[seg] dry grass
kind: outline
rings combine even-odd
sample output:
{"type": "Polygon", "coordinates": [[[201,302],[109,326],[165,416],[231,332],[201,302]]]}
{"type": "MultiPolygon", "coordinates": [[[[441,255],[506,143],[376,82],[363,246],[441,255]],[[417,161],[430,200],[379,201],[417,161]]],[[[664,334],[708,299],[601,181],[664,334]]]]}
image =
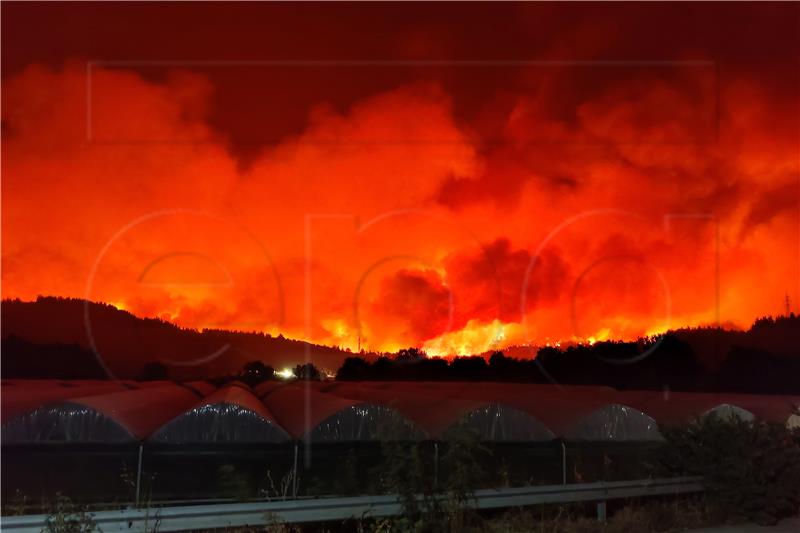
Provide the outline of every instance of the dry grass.
{"type": "MultiPolygon", "coordinates": [[[[671,533],[723,523],[723,517],[701,497],[658,501],[657,500],[631,504],[614,511],[604,525],[592,515],[593,505],[544,506],[533,508],[510,509],[501,514],[484,520],[481,525],[462,529],[466,533],[671,533]]],[[[359,533],[408,533],[403,521],[390,519],[374,520],[353,520],[339,524],[295,526],[283,523],[275,517],[266,516],[266,524],[260,527],[228,528],[221,530],[209,530],[208,533],[321,533],[325,532],[336,533],[348,532],[359,533]]]]}
{"type": "Polygon", "coordinates": [[[506,532],[555,533],[659,533],[678,532],[721,523],[721,517],[703,499],[677,499],[672,501],[655,501],[639,504],[632,504],[619,509],[611,515],[606,523],[599,523],[595,517],[587,515],[586,510],[575,507],[562,507],[546,510],[517,509],[508,511],[496,519],[487,521],[485,530],[494,533],[506,532]]]}

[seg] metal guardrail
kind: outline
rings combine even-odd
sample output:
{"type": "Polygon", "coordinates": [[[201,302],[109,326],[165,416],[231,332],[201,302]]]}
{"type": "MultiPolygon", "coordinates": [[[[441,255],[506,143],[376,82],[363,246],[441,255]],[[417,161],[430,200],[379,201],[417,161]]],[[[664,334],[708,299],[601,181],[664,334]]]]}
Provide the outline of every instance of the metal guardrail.
{"type": "MultiPolygon", "coordinates": [[[[271,519],[289,523],[340,521],[350,518],[395,516],[401,512],[401,505],[396,495],[382,496],[334,497],[266,502],[221,504],[99,511],[91,513],[94,521],[103,532],[138,532],[156,531],[163,532],[264,525],[271,519]]],[[[598,518],[605,518],[605,501],[614,499],[690,493],[704,491],[701,477],[683,477],[614,482],[603,482],[479,490],[474,493],[473,507],[480,509],[526,506],[547,503],[598,502],[598,518]]],[[[44,528],[47,515],[3,516],[0,527],[4,531],[19,533],[38,533],[44,528]]]]}

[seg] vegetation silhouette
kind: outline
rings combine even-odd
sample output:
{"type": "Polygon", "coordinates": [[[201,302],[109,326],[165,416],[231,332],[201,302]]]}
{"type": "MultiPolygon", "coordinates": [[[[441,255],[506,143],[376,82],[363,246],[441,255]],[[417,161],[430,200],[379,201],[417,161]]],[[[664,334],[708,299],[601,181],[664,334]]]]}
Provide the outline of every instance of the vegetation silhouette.
{"type": "Polygon", "coordinates": [[[322,374],[312,363],[306,363],[301,365],[296,365],[292,372],[294,377],[299,380],[314,381],[318,381],[322,379],[322,374]]]}
{"type": "MultiPolygon", "coordinates": [[[[308,360],[319,368],[336,369],[351,352],[340,348],[318,345],[263,333],[212,329],[195,330],[179,327],[162,319],[140,318],[110,305],[77,299],[39,296],[36,301],[2,300],[2,335],[3,343],[2,360],[4,377],[63,377],[74,372],[68,368],[63,372],[51,371],[56,365],[43,346],[64,345],[79,347],[83,352],[64,357],[66,366],[79,365],[85,377],[105,377],[105,373],[98,374],[97,369],[102,369],[93,353],[95,349],[117,378],[137,378],[147,363],[158,362],[166,366],[171,379],[204,379],[238,372],[247,362],[258,360],[277,368],[293,367],[298,361],[308,360]],[[23,350],[12,343],[7,351],[5,341],[12,336],[43,348],[23,350]],[[91,339],[87,330],[87,316],[91,332],[91,339]],[[21,373],[8,370],[19,368],[21,373]],[[35,376],[37,366],[41,375],[35,376]]],[[[377,354],[364,353],[369,357],[377,354]]]]}
{"type": "Polygon", "coordinates": [[[253,386],[276,377],[274,368],[293,368],[294,378],[320,380],[326,374],[321,369],[338,369],[336,379],[346,381],[372,380],[483,381],[604,385],[619,389],[635,389],[784,394],[800,394],[800,317],[792,313],[783,316],[758,318],[746,332],[710,327],[681,329],[629,342],[611,341],[555,347],[512,346],[500,351],[473,356],[447,358],[429,357],[416,346],[400,350],[397,354],[359,353],[259,333],[232,331],[183,329],[160,319],[143,319],[109,305],[93,303],[78,299],[41,297],[34,302],[3,300],[2,368],[4,378],[75,379],[102,379],[107,377],[91,348],[84,319],[88,311],[96,344],[105,361],[119,377],[143,380],[179,379],[205,379],[220,383],[237,380],[253,386]],[[200,365],[173,365],[170,361],[183,360],[214,352],[224,346],[225,354],[200,365]],[[530,357],[509,357],[507,353],[530,353],[530,357]],[[294,366],[308,357],[308,364],[294,366]]]}
{"type": "Polygon", "coordinates": [[[69,344],[56,343],[48,344],[37,344],[12,335],[3,338],[0,353],[2,357],[2,372],[4,378],[31,379],[106,379],[106,374],[97,361],[93,353],[75,343],[69,344]]]}
{"type": "Polygon", "coordinates": [[[241,371],[237,377],[238,380],[243,382],[252,387],[254,387],[260,383],[275,379],[275,373],[274,368],[261,361],[250,361],[243,366],[241,371]]]}
{"type": "Polygon", "coordinates": [[[608,386],[618,389],[671,390],[773,394],[800,394],[800,354],[794,351],[800,344],[800,316],[791,315],[758,319],[747,332],[731,331],[714,328],[685,329],[667,333],[657,338],[645,338],[630,342],[612,341],[556,347],[538,348],[535,358],[525,359],[508,357],[500,350],[488,356],[455,357],[450,359],[426,356],[417,349],[400,350],[395,358],[380,357],[372,363],[363,357],[348,357],[337,372],[336,379],[344,381],[376,380],[383,381],[425,380],[521,382],[608,386]],[[707,350],[710,345],[724,351],[720,364],[716,364],[716,357],[706,358],[698,356],[698,350],[707,350]]]}

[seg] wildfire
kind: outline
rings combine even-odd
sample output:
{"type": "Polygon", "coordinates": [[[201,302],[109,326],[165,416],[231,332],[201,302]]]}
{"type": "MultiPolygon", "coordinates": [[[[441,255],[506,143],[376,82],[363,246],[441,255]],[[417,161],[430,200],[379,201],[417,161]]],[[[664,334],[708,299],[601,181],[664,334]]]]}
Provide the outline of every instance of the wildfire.
{"type": "Polygon", "coordinates": [[[466,355],[480,354],[507,346],[522,338],[521,333],[521,328],[518,324],[506,323],[496,320],[489,323],[482,323],[476,320],[470,320],[465,327],[457,331],[450,332],[425,342],[422,347],[428,355],[435,356],[466,355]]]}
{"type": "MultiPolygon", "coordinates": [[[[233,108],[251,112],[246,104],[217,101],[221,69],[164,68],[163,76],[134,68],[87,65],[71,58],[40,64],[22,62],[3,79],[2,296],[33,300],[39,295],[89,297],[143,317],[163,318],[183,327],[256,331],[350,349],[393,352],[414,345],[434,356],[478,354],[508,347],[629,340],[687,326],[723,323],[746,328],[756,317],[778,313],[799,300],[797,150],[796,37],[786,47],[786,73],[778,70],[779,61],[719,69],[702,66],[603,69],[602,77],[589,80],[593,68],[522,69],[497,78],[526,80],[526,86],[487,86],[486,98],[473,98],[473,82],[461,84],[455,70],[439,80],[435,70],[413,68],[386,87],[337,86],[343,101],[318,106],[334,95],[324,92],[280,106],[301,111],[302,120],[244,157],[215,120],[233,108]],[[91,140],[87,143],[87,96],[91,98],[91,140]],[[81,210],[65,198],[80,198],[81,210]]],[[[338,69],[289,69],[280,98],[308,97],[305,79],[290,79],[294,72],[338,69]]],[[[757,58],[759,53],[718,54],[714,40],[710,56],[757,58]]],[[[677,49],[653,55],[683,59],[684,41],[677,49]]],[[[779,48],[765,41],[762,57],[773,57],[779,48]]],[[[783,18],[777,17],[763,26],[769,35],[783,18]]],[[[248,118],[258,127],[262,101],[248,118]]]]}

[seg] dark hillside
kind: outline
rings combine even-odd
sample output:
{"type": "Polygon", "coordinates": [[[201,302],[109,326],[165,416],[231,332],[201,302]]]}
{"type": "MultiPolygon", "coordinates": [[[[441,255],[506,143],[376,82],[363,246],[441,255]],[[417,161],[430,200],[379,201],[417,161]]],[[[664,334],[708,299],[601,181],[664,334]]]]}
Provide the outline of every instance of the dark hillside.
{"type": "Polygon", "coordinates": [[[12,359],[27,358],[40,358],[44,374],[54,359],[73,358],[84,361],[87,353],[93,356],[88,331],[92,333],[97,351],[116,377],[131,378],[139,374],[148,362],[162,362],[169,370],[170,376],[176,379],[198,379],[238,371],[247,361],[260,360],[278,369],[292,366],[305,360],[307,350],[311,362],[321,369],[335,370],[350,353],[340,349],[259,333],[184,329],[162,320],[141,318],[106,304],[93,303],[78,299],[40,297],[34,302],[7,300],[2,301],[2,337],[4,341],[13,337],[20,339],[2,346],[3,377],[24,377],[11,374],[39,364],[27,360],[22,367],[12,359]],[[23,347],[19,340],[38,345],[63,345],[45,349],[39,354],[32,354],[30,346],[23,347]]]}

